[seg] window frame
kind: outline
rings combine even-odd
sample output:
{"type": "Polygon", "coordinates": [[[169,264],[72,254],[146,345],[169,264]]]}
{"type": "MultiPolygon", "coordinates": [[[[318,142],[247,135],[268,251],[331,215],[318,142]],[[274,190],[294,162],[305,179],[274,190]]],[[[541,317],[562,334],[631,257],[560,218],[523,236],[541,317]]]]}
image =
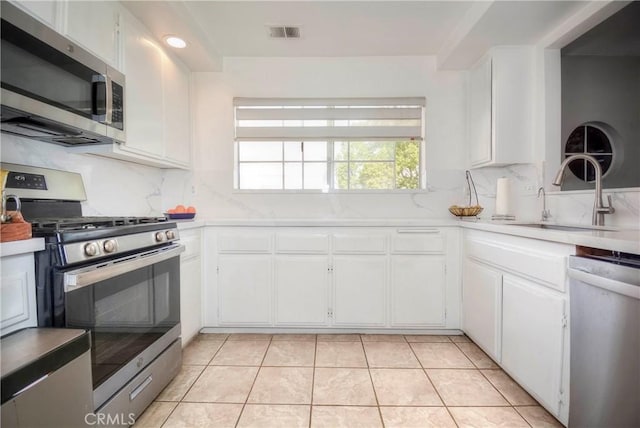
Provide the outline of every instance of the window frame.
{"type": "MultiPolygon", "coordinates": [[[[302,146],[302,153],[301,160],[291,161],[285,160],[285,144],[288,140],[252,138],[234,139],[233,193],[250,193],[265,194],[274,193],[293,194],[297,193],[308,194],[354,194],[358,193],[373,194],[404,194],[427,193],[425,120],[426,102],[425,98],[412,98],[422,100],[420,119],[421,138],[394,138],[369,140],[363,139],[337,138],[333,137],[318,139],[307,139],[301,138],[296,141],[304,145],[305,142],[322,141],[326,143],[327,156],[325,161],[308,161],[304,159],[304,146],[302,146]],[[340,189],[336,188],[335,177],[336,164],[347,164],[349,185],[351,180],[351,166],[354,162],[371,163],[391,163],[393,167],[393,174],[394,186],[397,186],[396,156],[397,144],[405,142],[418,142],[418,187],[411,189],[388,188],[382,189],[340,189]],[[376,140],[395,143],[392,160],[351,160],[351,150],[348,149],[348,160],[334,160],[334,147],[336,142],[375,142],[376,140]],[[241,177],[240,165],[253,163],[281,164],[281,188],[275,189],[240,189],[241,177]],[[268,161],[240,161],[240,143],[245,142],[266,140],[280,143],[282,152],[280,160],[268,161]],[[326,164],[327,180],[327,189],[304,189],[304,170],[305,164],[326,164]],[[301,164],[301,189],[285,189],[285,167],[287,163],[301,164]]],[[[263,104],[286,108],[287,104],[279,104],[277,98],[263,104]]],[[[338,106],[353,106],[343,101],[342,103],[326,104],[326,108],[334,108],[338,106]]],[[[237,106],[234,98],[234,129],[237,129],[238,120],[235,116],[237,106]]],[[[307,99],[307,105],[318,105],[307,99]]],[[[329,120],[328,128],[332,128],[333,120],[329,120]]],[[[297,100],[291,105],[301,104],[297,100]]],[[[378,104],[383,107],[389,104],[378,104]]],[[[415,104],[407,104],[415,107],[415,104]]]]}

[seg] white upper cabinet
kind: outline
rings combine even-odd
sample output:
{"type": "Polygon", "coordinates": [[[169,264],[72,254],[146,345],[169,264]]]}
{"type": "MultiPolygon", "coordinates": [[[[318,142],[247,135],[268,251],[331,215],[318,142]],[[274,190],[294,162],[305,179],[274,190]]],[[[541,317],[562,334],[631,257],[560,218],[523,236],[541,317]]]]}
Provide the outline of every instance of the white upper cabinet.
{"type": "Polygon", "coordinates": [[[521,163],[530,163],[533,158],[533,140],[532,135],[533,127],[534,57],[533,48],[526,46],[493,47],[469,72],[469,143],[470,163],[472,167],[521,163]]]}
{"type": "Polygon", "coordinates": [[[11,0],[12,3],[30,15],[36,18],[52,28],[56,28],[58,5],[59,3],[51,1],[40,1],[18,0],[11,0]]]}
{"type": "Polygon", "coordinates": [[[163,64],[165,54],[160,46],[133,16],[126,14],[124,21],[124,71],[126,78],[126,99],[125,112],[126,148],[161,158],[164,154],[163,136],[164,132],[162,121],[164,115],[163,104],[163,64]]]}
{"type": "Polygon", "coordinates": [[[59,5],[66,10],[66,17],[63,27],[63,34],[105,61],[116,69],[121,69],[119,61],[119,30],[120,10],[118,2],[108,1],[67,1],[59,5]]]}
{"type": "Polygon", "coordinates": [[[165,55],[163,62],[163,89],[164,120],[165,158],[187,166],[190,162],[191,153],[190,136],[190,71],[181,62],[165,55]]]}
{"type": "Polygon", "coordinates": [[[90,153],[156,167],[188,169],[191,161],[190,114],[190,70],[178,60],[172,57],[139,20],[116,2],[97,2],[98,12],[94,12],[92,2],[69,2],[67,26],[69,35],[80,40],[80,44],[87,47],[125,73],[125,142],[117,144],[74,147],[69,149],[78,152],[90,153]],[[91,17],[95,14],[103,16],[102,20],[95,18],[100,23],[93,23],[93,19],[82,21],[84,15],[91,17]]]}

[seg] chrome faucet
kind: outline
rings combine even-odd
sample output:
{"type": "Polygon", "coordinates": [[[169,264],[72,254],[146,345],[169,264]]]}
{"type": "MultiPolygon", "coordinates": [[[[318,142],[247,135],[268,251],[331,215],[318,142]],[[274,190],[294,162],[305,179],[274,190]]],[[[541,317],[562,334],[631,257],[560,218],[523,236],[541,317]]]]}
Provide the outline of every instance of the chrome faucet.
{"type": "Polygon", "coordinates": [[[568,157],[563,161],[555,178],[552,184],[558,186],[560,186],[563,180],[565,170],[569,163],[579,159],[585,160],[592,164],[595,170],[595,189],[594,204],[592,216],[592,225],[604,226],[604,214],[611,214],[615,212],[615,210],[612,206],[611,196],[607,195],[609,207],[604,206],[602,195],[602,170],[598,161],[592,156],[585,154],[576,154],[568,157]]]}
{"type": "Polygon", "coordinates": [[[541,213],[541,221],[545,222],[546,221],[548,220],[550,216],[550,212],[549,211],[546,207],[546,193],[543,186],[538,189],[538,199],[542,193],[543,203],[543,209],[541,213]]]}

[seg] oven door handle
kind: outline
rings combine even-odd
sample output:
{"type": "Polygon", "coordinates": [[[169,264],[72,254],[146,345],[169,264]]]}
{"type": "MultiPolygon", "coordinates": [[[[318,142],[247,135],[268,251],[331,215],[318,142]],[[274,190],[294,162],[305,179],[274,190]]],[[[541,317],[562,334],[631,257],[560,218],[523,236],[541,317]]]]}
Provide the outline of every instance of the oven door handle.
{"type": "Polygon", "coordinates": [[[185,250],[184,246],[179,244],[175,244],[170,246],[165,247],[131,257],[114,260],[105,265],[103,264],[82,268],[64,273],[63,280],[65,293],[73,291],[83,287],[97,283],[140,268],[146,267],[177,256],[185,250]]]}

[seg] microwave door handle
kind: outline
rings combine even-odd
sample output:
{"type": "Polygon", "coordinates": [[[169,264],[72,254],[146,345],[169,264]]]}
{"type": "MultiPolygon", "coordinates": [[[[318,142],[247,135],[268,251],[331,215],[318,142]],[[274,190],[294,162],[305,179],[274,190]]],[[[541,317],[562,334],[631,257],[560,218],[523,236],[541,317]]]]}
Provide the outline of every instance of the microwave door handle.
{"type": "Polygon", "coordinates": [[[92,119],[98,122],[102,123],[106,123],[108,117],[107,112],[109,92],[108,88],[107,79],[108,79],[107,75],[100,74],[92,76],[92,119]],[[105,85],[105,97],[104,114],[99,114],[100,107],[103,107],[98,105],[98,86],[105,85]]]}
{"type": "Polygon", "coordinates": [[[63,281],[65,293],[73,291],[135,270],[146,267],[177,256],[185,250],[184,246],[180,244],[154,251],[150,253],[141,254],[129,259],[126,258],[115,260],[104,266],[99,263],[95,265],[63,273],[63,281]]]}
{"type": "Polygon", "coordinates": [[[106,82],[105,80],[106,86],[106,117],[104,121],[105,124],[110,125],[112,124],[113,110],[113,82],[111,77],[105,74],[106,82]]]}

